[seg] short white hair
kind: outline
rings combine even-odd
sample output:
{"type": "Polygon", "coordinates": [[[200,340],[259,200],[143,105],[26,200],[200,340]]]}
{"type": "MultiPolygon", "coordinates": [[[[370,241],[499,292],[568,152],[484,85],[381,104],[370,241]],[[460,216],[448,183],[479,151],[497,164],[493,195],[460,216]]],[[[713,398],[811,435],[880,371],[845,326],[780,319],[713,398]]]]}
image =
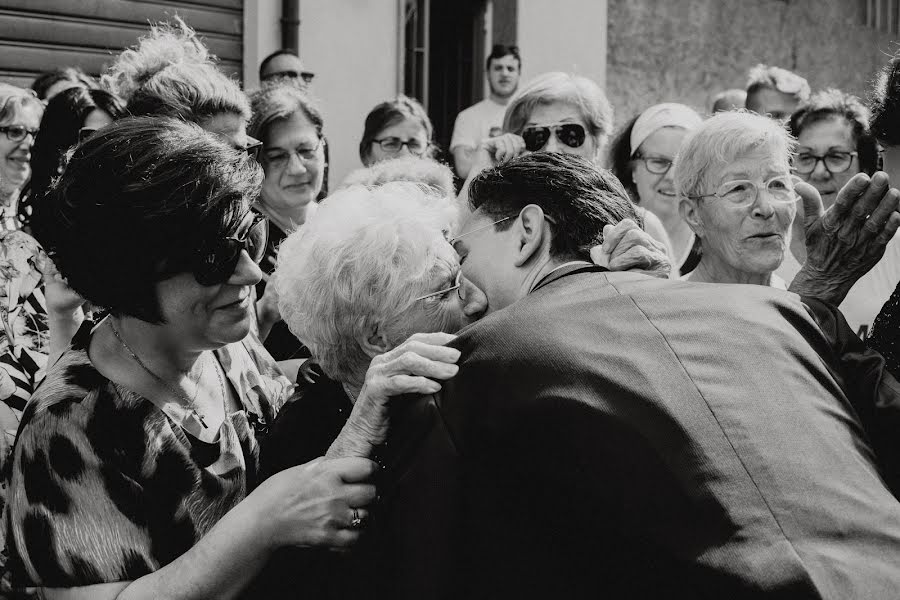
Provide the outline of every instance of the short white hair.
{"type": "Polygon", "coordinates": [[[396,331],[404,309],[418,296],[427,292],[437,265],[437,254],[452,224],[453,207],[447,199],[430,192],[423,186],[407,183],[389,183],[376,187],[353,186],[330,195],[305,224],[287,237],[279,248],[277,266],[270,285],[275,285],[281,316],[295,336],[310,348],[313,357],[329,377],[342,382],[360,376],[371,360],[358,343],[376,330],[384,332],[396,331]]]}
{"type": "Polygon", "coordinates": [[[763,151],[789,171],[791,158],[796,141],[781,124],[774,120],[745,110],[718,113],[705,121],[684,140],[674,160],[673,174],[676,193],[682,197],[692,197],[707,193],[706,187],[715,173],[743,155],[763,151]]]}
{"type": "Polygon", "coordinates": [[[428,157],[406,156],[376,162],[371,166],[358,169],[350,173],[341,184],[341,189],[355,185],[362,185],[368,187],[375,187],[392,182],[409,182],[427,185],[432,188],[437,194],[450,197],[456,195],[453,173],[448,166],[428,157]]]}
{"type": "Polygon", "coordinates": [[[597,83],[587,77],[561,72],[548,72],[535,77],[523,86],[510,101],[505,112],[503,126],[504,131],[521,135],[532,113],[537,106],[558,102],[571,104],[579,109],[598,148],[603,147],[607,138],[613,130],[613,109],[604,92],[597,83]]]}

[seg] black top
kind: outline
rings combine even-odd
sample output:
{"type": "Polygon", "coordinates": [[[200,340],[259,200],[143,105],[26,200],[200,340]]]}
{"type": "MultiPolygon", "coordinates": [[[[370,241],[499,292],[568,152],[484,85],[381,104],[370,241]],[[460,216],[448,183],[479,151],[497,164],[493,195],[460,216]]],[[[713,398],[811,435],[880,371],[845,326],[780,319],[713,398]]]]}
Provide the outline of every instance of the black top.
{"type": "Polygon", "coordinates": [[[886,367],[895,378],[900,378],[900,285],[898,285],[894,292],[882,308],[874,322],[872,332],[867,341],[868,346],[882,354],[886,363],[886,367]]]}
{"type": "MultiPolygon", "coordinates": [[[[264,343],[265,347],[276,361],[300,358],[309,358],[312,353],[292,334],[284,321],[279,320],[272,328],[264,343]]],[[[270,219],[269,224],[269,231],[265,254],[260,262],[260,268],[266,276],[256,286],[257,298],[262,298],[266,287],[268,277],[275,271],[277,256],[277,249],[288,235],[270,219]]]]}
{"type": "MultiPolygon", "coordinates": [[[[313,385],[300,378],[299,387],[283,407],[268,434],[260,442],[260,472],[263,479],[294,466],[303,464],[324,455],[345,424],[353,407],[341,384],[322,375],[313,385]]],[[[304,598],[331,599],[344,597],[342,572],[346,572],[345,563],[347,556],[323,549],[284,548],[275,552],[265,568],[245,593],[243,598],[304,598]]]]}

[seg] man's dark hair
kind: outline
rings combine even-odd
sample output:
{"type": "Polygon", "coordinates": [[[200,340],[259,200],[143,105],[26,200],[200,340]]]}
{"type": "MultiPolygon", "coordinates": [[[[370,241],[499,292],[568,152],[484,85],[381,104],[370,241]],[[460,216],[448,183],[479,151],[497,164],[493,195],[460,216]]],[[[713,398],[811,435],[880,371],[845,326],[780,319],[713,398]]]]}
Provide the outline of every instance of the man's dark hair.
{"type": "Polygon", "coordinates": [[[513,45],[495,44],[492,49],[486,60],[485,67],[486,71],[490,71],[491,62],[492,60],[499,59],[510,54],[518,61],[519,69],[521,72],[522,61],[520,55],[518,46],[513,45]]]}
{"type": "Polygon", "coordinates": [[[270,62],[279,56],[285,55],[292,56],[299,59],[299,54],[295,50],[287,48],[281,48],[266,56],[259,65],[258,74],[260,81],[262,81],[265,69],[270,62]]]}
{"type": "MultiPolygon", "coordinates": [[[[605,225],[616,224],[627,217],[642,225],[626,192],[620,182],[608,171],[579,156],[561,153],[536,152],[512,160],[505,164],[482,172],[470,182],[469,202],[472,209],[480,210],[494,220],[517,215],[526,205],[533,204],[539,206],[550,219],[553,234],[550,251],[552,256],[559,259],[574,258],[590,260],[590,249],[603,241],[602,233],[605,225]]],[[[503,231],[512,225],[512,219],[494,226],[503,231]]]]}
{"type": "Polygon", "coordinates": [[[154,324],[162,321],[156,284],[177,274],[190,272],[197,263],[198,250],[235,233],[241,219],[261,190],[262,170],[247,154],[232,147],[227,141],[191,123],[172,118],[142,117],[122,119],[100,130],[74,149],[61,176],[40,204],[35,206],[34,233],[71,287],[94,305],[109,309],[114,315],[129,315],[154,324]]]}
{"type": "Polygon", "coordinates": [[[877,143],[869,128],[869,111],[856,96],[842,92],[836,89],[828,89],[812,95],[808,101],[800,106],[792,115],[789,122],[789,129],[792,135],[797,138],[807,126],[836,117],[843,118],[850,124],[860,169],[871,176],[877,168],[878,154],[877,143]]]}
{"type": "Polygon", "coordinates": [[[900,50],[882,71],[877,80],[871,96],[870,107],[871,114],[869,123],[871,132],[883,146],[892,147],[900,146],[900,50]]]}
{"type": "Polygon", "coordinates": [[[31,88],[37,95],[38,99],[45,100],[47,91],[54,85],[61,81],[69,81],[80,86],[87,88],[97,88],[98,84],[93,78],[78,67],[66,67],[45,72],[39,75],[32,83],[31,88]]]}

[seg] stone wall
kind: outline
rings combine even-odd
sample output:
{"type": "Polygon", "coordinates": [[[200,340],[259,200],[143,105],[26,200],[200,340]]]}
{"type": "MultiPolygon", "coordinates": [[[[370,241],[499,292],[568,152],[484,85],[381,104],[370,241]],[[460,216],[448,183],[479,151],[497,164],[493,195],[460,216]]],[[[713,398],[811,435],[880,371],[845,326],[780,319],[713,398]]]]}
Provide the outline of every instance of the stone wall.
{"type": "Polygon", "coordinates": [[[853,0],[608,0],[608,43],[606,88],[616,111],[616,122],[620,124],[650,105],[664,101],[681,101],[705,113],[709,108],[712,96],[722,89],[745,86],[747,69],[760,62],[794,70],[808,79],[813,91],[827,87],[837,87],[865,98],[878,69],[887,62],[887,55],[896,48],[900,35],[883,33],[859,24],[864,3],[853,0]]]}

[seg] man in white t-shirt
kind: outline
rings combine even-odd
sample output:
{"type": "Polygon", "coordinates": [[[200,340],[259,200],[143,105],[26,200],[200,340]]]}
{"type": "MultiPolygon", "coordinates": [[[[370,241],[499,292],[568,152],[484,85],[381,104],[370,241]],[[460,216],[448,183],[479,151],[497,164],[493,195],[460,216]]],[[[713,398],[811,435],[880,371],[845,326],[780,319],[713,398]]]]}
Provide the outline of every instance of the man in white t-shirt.
{"type": "Polygon", "coordinates": [[[453,155],[457,174],[464,179],[468,176],[473,161],[474,153],[483,139],[501,134],[503,118],[507,103],[517,89],[521,72],[521,60],[518,47],[498,44],[493,46],[492,51],[486,61],[486,69],[490,90],[489,97],[459,113],[455,122],[449,150],[453,155]]]}

